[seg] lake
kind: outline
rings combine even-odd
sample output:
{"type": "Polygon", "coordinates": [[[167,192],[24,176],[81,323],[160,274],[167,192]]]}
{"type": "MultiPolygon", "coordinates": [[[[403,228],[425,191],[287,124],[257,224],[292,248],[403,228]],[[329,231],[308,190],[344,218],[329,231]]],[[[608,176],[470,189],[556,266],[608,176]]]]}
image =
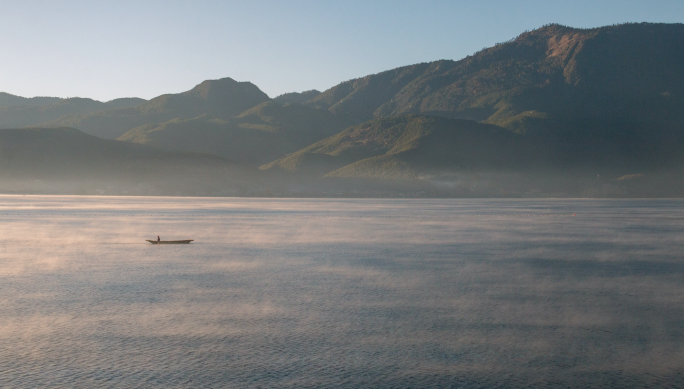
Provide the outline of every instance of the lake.
{"type": "Polygon", "coordinates": [[[213,388],[422,387],[684,387],[684,200],[290,199],[45,196],[0,196],[0,387],[213,388]],[[159,236],[164,240],[195,239],[191,245],[152,245],[144,241],[159,236]]]}

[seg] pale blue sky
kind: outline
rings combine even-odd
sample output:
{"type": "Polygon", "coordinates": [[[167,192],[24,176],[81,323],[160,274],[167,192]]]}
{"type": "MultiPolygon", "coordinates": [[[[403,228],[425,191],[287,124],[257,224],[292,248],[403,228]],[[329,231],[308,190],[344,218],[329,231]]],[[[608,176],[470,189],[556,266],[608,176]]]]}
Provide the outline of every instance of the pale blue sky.
{"type": "Polygon", "coordinates": [[[406,65],[443,59],[460,59],[480,49],[513,38],[522,32],[553,22],[583,28],[626,22],[684,23],[684,1],[632,1],[628,0],[558,1],[406,1],[356,0],[334,1],[171,1],[60,1],[0,1],[0,90],[23,96],[89,97],[101,100],[130,96],[147,98],[188,90],[203,80],[228,77],[241,81],[251,81],[272,97],[285,92],[313,89],[324,90],[342,81],[406,65]]]}

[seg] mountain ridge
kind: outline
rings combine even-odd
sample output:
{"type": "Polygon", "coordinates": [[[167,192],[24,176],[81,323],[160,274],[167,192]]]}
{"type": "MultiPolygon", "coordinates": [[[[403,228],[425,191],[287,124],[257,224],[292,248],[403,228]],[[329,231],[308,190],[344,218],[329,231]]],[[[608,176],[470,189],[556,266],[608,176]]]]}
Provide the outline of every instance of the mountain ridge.
{"type": "Polygon", "coordinates": [[[72,128],[63,127],[61,128],[44,128],[0,129],[0,172],[11,175],[23,171],[52,176],[56,175],[67,177],[83,174],[95,177],[104,171],[110,174],[124,173],[133,166],[137,174],[142,170],[151,174],[167,174],[161,171],[151,172],[154,168],[144,166],[154,161],[155,169],[179,159],[185,159],[194,163],[229,163],[224,159],[214,155],[177,152],[158,149],[148,146],[112,140],[101,139],[72,128]]]}
{"type": "Polygon", "coordinates": [[[230,117],[269,99],[269,97],[250,82],[238,82],[230,78],[224,78],[216,80],[206,80],[187,91],[176,94],[165,94],[154,98],[138,106],[97,112],[81,115],[71,115],[40,124],[45,127],[74,127],[87,133],[107,139],[115,139],[123,135],[130,129],[144,125],[162,123],[175,119],[188,119],[202,115],[224,118],[230,117]]]}
{"type": "Polygon", "coordinates": [[[262,166],[256,175],[285,186],[290,181],[308,185],[326,185],[334,180],[343,186],[347,183],[413,182],[419,187],[431,176],[447,187],[469,186],[460,194],[481,194],[486,192],[472,190],[483,175],[489,175],[491,188],[500,184],[516,190],[485,193],[531,193],[515,182],[542,186],[557,193],[599,193],[582,191],[582,185],[596,186],[600,177],[621,177],[618,185],[640,183],[665,187],[643,177],[675,177],[684,164],[684,25],[644,23],[579,29],[552,23],[456,61],[442,60],[410,65],[346,81],[327,90],[284,94],[271,99],[253,84],[230,79],[208,80],[183,93],[162,95],[136,106],[67,116],[47,122],[46,126],[72,126],[98,136],[151,145],[169,150],[212,153],[252,167],[262,166]],[[572,181],[571,192],[551,188],[572,181]]]}
{"type": "Polygon", "coordinates": [[[17,128],[37,125],[42,122],[58,119],[66,115],[83,114],[119,108],[133,107],[146,101],[138,98],[123,98],[102,102],[87,98],[65,98],[39,97],[30,99],[22,98],[18,100],[8,99],[4,101],[12,103],[4,106],[0,103],[0,128],[17,128]],[[37,103],[33,99],[39,99],[37,103]]]}
{"type": "Polygon", "coordinates": [[[225,157],[245,164],[258,166],[278,158],[283,155],[297,150],[309,144],[334,134],[353,124],[353,122],[324,110],[319,110],[294,103],[282,105],[273,101],[266,101],[241,113],[233,118],[219,119],[204,115],[189,119],[175,119],[161,124],[150,124],[134,128],[118,138],[119,140],[147,144],[166,149],[206,152],[225,157]]]}
{"type": "Polygon", "coordinates": [[[680,101],[684,88],[682,65],[684,61],[681,48],[684,44],[684,24],[627,24],[615,26],[581,29],[557,25],[549,25],[520,35],[509,41],[481,51],[458,61],[444,60],[407,66],[344,82],[323,92],[307,103],[312,106],[359,117],[363,120],[409,113],[418,113],[457,118],[472,119],[497,124],[528,111],[537,111],[559,116],[597,117],[610,106],[610,98],[620,103],[620,111],[613,114],[635,116],[631,111],[646,99],[666,100],[665,95],[674,96],[680,101]],[[630,50],[636,51],[639,55],[626,60],[630,50]],[[641,76],[650,69],[648,80],[641,76]],[[633,42],[627,48],[624,42],[633,42]]]}

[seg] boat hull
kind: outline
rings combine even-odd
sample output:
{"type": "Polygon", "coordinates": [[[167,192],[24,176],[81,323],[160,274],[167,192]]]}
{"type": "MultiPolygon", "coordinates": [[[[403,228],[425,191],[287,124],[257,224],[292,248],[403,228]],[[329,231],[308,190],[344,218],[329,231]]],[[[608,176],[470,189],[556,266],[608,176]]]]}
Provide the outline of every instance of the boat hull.
{"type": "Polygon", "coordinates": [[[163,241],[147,240],[149,243],[154,244],[188,244],[195,240],[190,239],[192,240],[183,240],[167,241],[163,241]]]}

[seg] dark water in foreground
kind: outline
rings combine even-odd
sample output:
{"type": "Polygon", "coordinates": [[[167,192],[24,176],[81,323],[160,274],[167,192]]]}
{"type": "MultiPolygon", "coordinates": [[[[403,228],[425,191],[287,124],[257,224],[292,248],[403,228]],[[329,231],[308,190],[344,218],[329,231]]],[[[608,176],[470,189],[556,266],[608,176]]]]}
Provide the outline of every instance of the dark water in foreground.
{"type": "Polygon", "coordinates": [[[117,388],[326,387],[684,387],[684,200],[315,200],[69,197],[65,196],[0,196],[0,387],[48,387],[117,388]],[[165,239],[196,239],[192,245],[152,246],[143,241],[160,235],[165,239]]]}

